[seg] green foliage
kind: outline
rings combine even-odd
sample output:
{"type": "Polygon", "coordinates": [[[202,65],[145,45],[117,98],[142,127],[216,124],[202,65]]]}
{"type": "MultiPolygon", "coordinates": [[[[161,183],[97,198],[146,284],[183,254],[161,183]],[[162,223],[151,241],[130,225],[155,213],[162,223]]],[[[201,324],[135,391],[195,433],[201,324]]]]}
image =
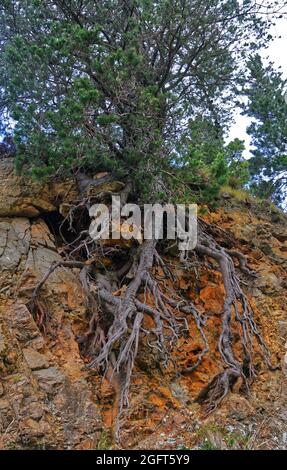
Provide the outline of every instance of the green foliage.
{"type": "MultiPolygon", "coordinates": [[[[36,177],[67,173],[83,168],[87,171],[102,169],[113,171],[116,176],[131,179],[141,199],[172,199],[178,192],[184,199],[189,192],[204,200],[214,199],[220,186],[225,182],[229,171],[234,172],[235,160],[231,161],[230,152],[223,144],[222,133],[228,122],[235,96],[234,85],[242,73],[245,58],[269,38],[256,1],[216,0],[185,2],[178,0],[160,0],[156,2],[141,0],[126,2],[111,0],[94,2],[90,0],[52,1],[26,0],[22,2],[0,0],[0,66],[0,108],[15,120],[15,138],[18,148],[17,167],[20,172],[23,165],[36,177]]],[[[240,184],[246,176],[239,176],[240,184]]]]}
{"type": "Polygon", "coordinates": [[[235,139],[226,146],[226,158],[228,165],[228,183],[232,188],[236,189],[244,187],[248,183],[250,178],[249,167],[249,163],[243,156],[244,146],[244,142],[238,139],[235,139]]]}
{"type": "Polygon", "coordinates": [[[205,439],[201,444],[200,446],[200,450],[210,451],[215,450],[220,450],[219,448],[214,445],[211,441],[206,438],[205,439]]]}
{"type": "Polygon", "coordinates": [[[215,424],[206,424],[201,427],[197,432],[197,436],[199,440],[199,450],[222,450],[226,448],[229,450],[249,449],[248,448],[249,441],[251,437],[250,434],[243,434],[235,430],[231,430],[227,429],[223,426],[215,424]]]}
{"type": "Polygon", "coordinates": [[[105,430],[103,430],[100,435],[96,445],[95,450],[110,450],[112,447],[112,438],[110,434],[105,430]]]}
{"type": "Polygon", "coordinates": [[[176,163],[177,171],[175,172],[177,179],[184,183],[183,194],[187,202],[191,198],[190,191],[196,201],[207,202],[215,202],[222,186],[233,181],[233,185],[237,187],[241,187],[247,183],[249,176],[248,163],[243,157],[244,146],[242,141],[236,139],[227,145],[224,142],[223,133],[221,127],[216,125],[209,119],[204,119],[198,116],[189,121],[188,132],[184,136],[181,143],[178,147],[177,155],[173,155],[173,159],[176,163]]]}
{"type": "Polygon", "coordinates": [[[245,114],[251,118],[252,122],[248,129],[248,133],[252,136],[252,143],[253,147],[252,152],[253,156],[250,161],[250,169],[252,180],[251,187],[256,195],[265,198],[271,198],[277,203],[282,204],[286,200],[287,180],[287,105],[284,95],[286,88],[287,81],[282,79],[282,74],[276,71],[271,64],[266,67],[263,66],[260,56],[256,55],[249,62],[249,73],[247,83],[244,92],[248,98],[248,103],[244,109],[245,114]]]}

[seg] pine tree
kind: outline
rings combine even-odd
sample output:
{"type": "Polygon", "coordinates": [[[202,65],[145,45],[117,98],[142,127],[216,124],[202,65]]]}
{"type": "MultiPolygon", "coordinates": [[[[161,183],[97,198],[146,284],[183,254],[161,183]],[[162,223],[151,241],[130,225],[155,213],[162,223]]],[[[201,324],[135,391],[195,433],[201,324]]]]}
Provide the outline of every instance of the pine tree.
{"type": "MultiPolygon", "coordinates": [[[[188,121],[199,115],[222,132],[228,123],[234,95],[234,85],[244,66],[244,59],[250,50],[256,50],[269,36],[265,23],[257,13],[261,9],[252,0],[244,1],[242,7],[237,0],[178,0],[153,2],[149,0],[83,1],[50,1],[26,0],[22,2],[1,0],[0,5],[1,33],[1,70],[0,81],[1,93],[0,104],[15,121],[15,138],[18,145],[18,167],[24,162],[36,176],[67,172],[75,169],[112,170],[117,176],[132,179],[143,197],[155,198],[168,193],[167,172],[176,173],[173,162],[175,152],[178,167],[185,165],[191,178],[196,165],[204,159],[203,155],[192,160],[186,154],[186,140],[190,139],[188,121]]],[[[219,151],[218,144],[210,172],[210,155],[205,163],[209,183],[217,177],[216,166],[222,164],[223,146],[219,151]]]]}
{"type": "Polygon", "coordinates": [[[250,169],[252,180],[252,186],[255,193],[261,197],[266,198],[272,198],[276,203],[281,204],[286,203],[287,188],[287,103],[285,97],[287,81],[282,78],[282,73],[275,70],[272,64],[264,67],[260,56],[256,55],[249,63],[249,74],[245,93],[248,98],[248,102],[245,107],[244,113],[252,119],[248,132],[252,138],[252,152],[253,156],[250,161],[250,169]]]}

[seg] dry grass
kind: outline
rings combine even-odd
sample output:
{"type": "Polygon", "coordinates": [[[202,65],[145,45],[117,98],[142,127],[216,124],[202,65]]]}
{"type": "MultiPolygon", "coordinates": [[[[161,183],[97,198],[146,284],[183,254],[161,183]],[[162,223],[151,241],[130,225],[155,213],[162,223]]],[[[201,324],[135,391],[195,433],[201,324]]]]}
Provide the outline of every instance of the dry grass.
{"type": "Polygon", "coordinates": [[[227,185],[222,187],[220,193],[223,194],[228,194],[238,201],[240,202],[244,202],[248,201],[253,202],[257,202],[261,201],[257,198],[251,195],[247,190],[241,189],[233,188],[227,185]]]}

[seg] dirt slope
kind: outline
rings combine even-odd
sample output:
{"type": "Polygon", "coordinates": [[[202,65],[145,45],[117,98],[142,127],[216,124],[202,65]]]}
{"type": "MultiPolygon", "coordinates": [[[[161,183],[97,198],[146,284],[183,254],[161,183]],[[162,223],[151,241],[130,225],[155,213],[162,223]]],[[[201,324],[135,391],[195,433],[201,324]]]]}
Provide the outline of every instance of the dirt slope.
{"type": "MultiPolygon", "coordinates": [[[[190,266],[183,268],[171,252],[162,253],[174,276],[174,283],[167,279],[160,267],[153,268],[163,290],[170,293],[176,285],[193,302],[199,311],[206,316],[206,329],[210,350],[199,367],[193,373],[181,373],[195,362],[203,347],[201,338],[192,318],[187,318],[190,333],[179,340],[172,354],[172,360],[164,370],[153,355],[141,344],[130,394],[130,406],[122,420],[121,443],[114,443],[112,432],[116,411],[117,391],[95,371],[86,368],[89,358],[80,353],[77,337],[86,331],[89,320],[82,290],[76,277],[77,269],[59,268],[50,276],[41,292],[40,301],[42,308],[35,317],[28,308],[33,288],[54,261],[60,260],[63,247],[58,235],[59,213],[77,197],[77,190],[73,181],[41,185],[14,177],[10,160],[4,159],[0,164],[0,440],[1,449],[26,448],[62,449],[133,448],[174,449],[181,448],[287,448],[287,364],[285,344],[287,340],[287,280],[286,276],[287,256],[287,218],[267,204],[263,205],[255,201],[241,201],[229,194],[223,194],[220,208],[215,212],[207,211],[203,218],[208,224],[208,230],[224,247],[239,250],[246,255],[249,266],[257,272],[257,279],[248,279],[238,271],[245,292],[254,310],[256,320],[270,349],[275,370],[269,371],[256,348],[254,352],[257,378],[248,396],[242,394],[238,383],[219,409],[207,417],[194,401],[200,391],[222,368],[217,345],[220,329],[224,295],[222,279],[214,262],[192,257],[190,266]]],[[[147,315],[143,323],[148,327],[151,320],[147,315]]],[[[100,263],[109,262],[101,258],[100,263]]],[[[237,333],[234,328],[235,343],[237,333]]]]}

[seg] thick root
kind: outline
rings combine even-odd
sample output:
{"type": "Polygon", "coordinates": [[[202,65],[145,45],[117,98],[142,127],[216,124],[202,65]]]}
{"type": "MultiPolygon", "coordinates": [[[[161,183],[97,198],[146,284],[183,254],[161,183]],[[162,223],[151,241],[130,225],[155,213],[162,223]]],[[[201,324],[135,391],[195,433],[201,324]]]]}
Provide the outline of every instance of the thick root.
{"type": "MultiPolygon", "coordinates": [[[[171,360],[171,352],[180,336],[188,334],[188,316],[192,317],[202,339],[202,350],[193,365],[176,373],[190,374],[198,367],[210,349],[205,331],[205,319],[191,302],[183,298],[175,289],[170,297],[161,290],[159,283],[152,274],[152,268],[156,263],[163,269],[164,275],[174,281],[173,275],[157,252],[155,240],[147,240],[138,248],[131,248],[127,261],[117,271],[101,272],[100,266],[96,266],[97,260],[104,254],[120,256],[120,248],[103,246],[89,238],[88,231],[81,226],[78,232],[73,226],[73,215],[76,210],[81,210],[92,201],[85,199],[72,209],[66,218],[69,230],[76,232],[76,238],[66,245],[67,260],[58,263],[54,263],[34,289],[30,305],[32,313],[39,315],[39,292],[52,272],[60,266],[80,268],[80,279],[86,299],[87,312],[90,318],[88,329],[78,340],[82,354],[90,358],[89,368],[98,368],[112,383],[116,392],[115,406],[117,410],[117,418],[115,422],[115,435],[118,440],[123,409],[129,405],[129,391],[133,369],[140,346],[148,347],[154,352],[161,363],[166,367],[171,360]],[[142,326],[145,313],[153,319],[154,327],[147,330],[142,326]],[[117,295],[124,283],[126,288],[123,294],[117,295]],[[145,300],[139,300],[142,295],[145,300]]],[[[198,242],[196,252],[200,257],[211,258],[216,261],[223,278],[225,297],[222,318],[222,328],[218,345],[224,368],[201,392],[197,398],[198,402],[203,404],[207,413],[213,411],[223,400],[239,378],[243,380],[243,387],[248,390],[256,374],[253,365],[253,341],[257,340],[267,364],[271,367],[269,352],[253,318],[253,313],[241,288],[232,258],[238,260],[240,270],[250,278],[255,278],[255,273],[249,269],[244,256],[235,250],[222,248],[214,239],[212,226],[200,223],[198,242]],[[240,334],[242,349],[240,357],[235,356],[232,334],[232,327],[237,323],[240,327],[240,334]]],[[[219,229],[220,238],[223,232],[219,229]]],[[[128,193],[124,193],[125,200],[128,193]]]]}
{"type": "Polygon", "coordinates": [[[244,256],[235,251],[225,250],[219,246],[211,237],[201,231],[196,249],[197,253],[216,260],[222,275],[225,291],[225,298],[222,319],[222,329],[218,344],[218,348],[224,363],[226,369],[212,380],[210,384],[198,395],[197,401],[204,404],[206,412],[208,413],[214,410],[232,388],[238,378],[242,377],[245,390],[248,390],[256,375],[253,365],[252,355],[253,347],[253,339],[255,338],[260,346],[265,360],[268,366],[272,368],[270,361],[270,354],[253,318],[253,313],[241,288],[236,274],[234,265],[231,256],[236,257],[240,262],[240,267],[246,274],[254,276],[254,273],[247,268],[246,262],[244,256]],[[235,357],[232,340],[232,322],[233,318],[240,324],[241,332],[242,358],[241,360],[235,357]]]}

